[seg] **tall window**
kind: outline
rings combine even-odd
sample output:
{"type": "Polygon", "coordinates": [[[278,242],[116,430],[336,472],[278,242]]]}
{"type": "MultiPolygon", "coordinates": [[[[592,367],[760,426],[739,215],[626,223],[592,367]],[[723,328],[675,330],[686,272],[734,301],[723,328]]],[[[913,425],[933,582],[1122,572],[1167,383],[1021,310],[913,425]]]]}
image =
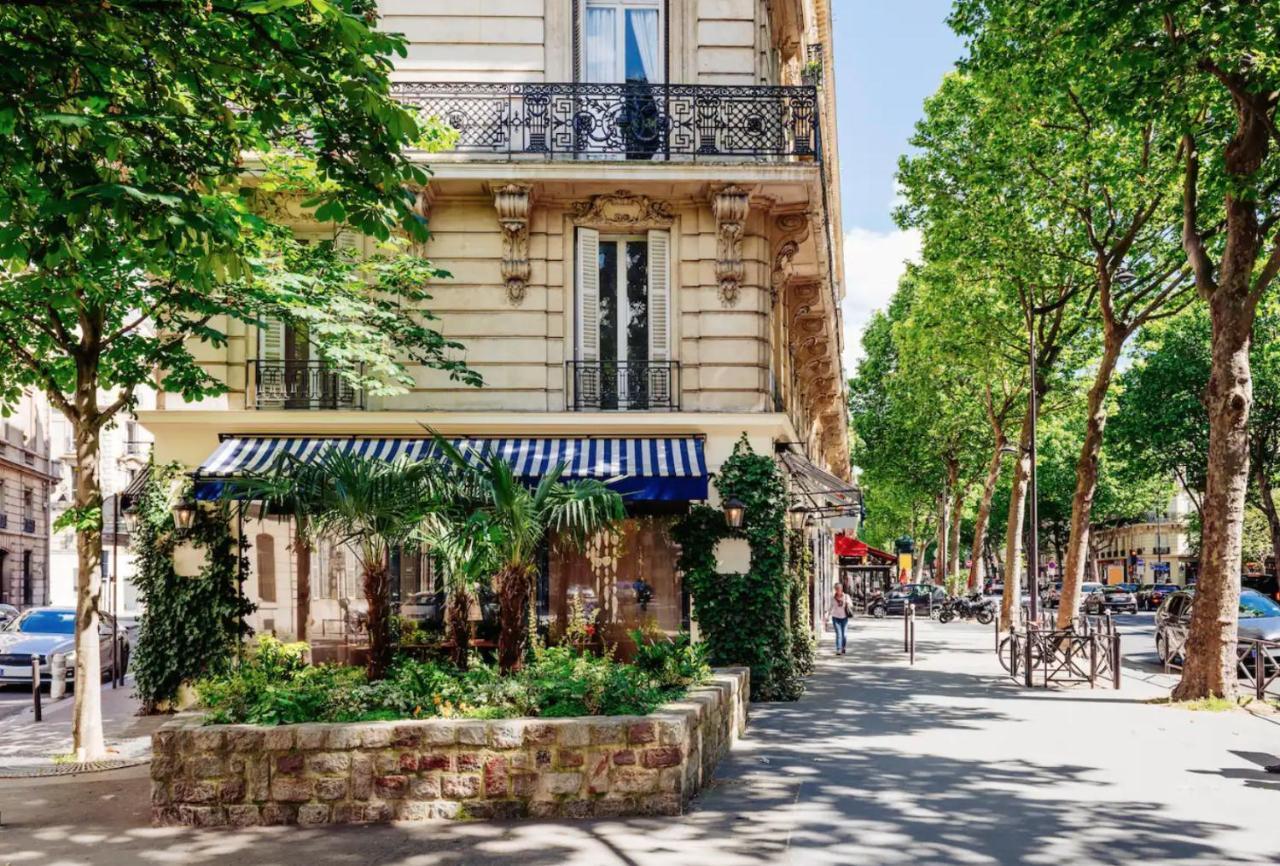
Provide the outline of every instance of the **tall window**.
{"type": "Polygon", "coordinates": [[[665,53],[662,3],[658,0],[586,0],[584,23],[583,79],[590,83],[662,83],[665,53]]]}

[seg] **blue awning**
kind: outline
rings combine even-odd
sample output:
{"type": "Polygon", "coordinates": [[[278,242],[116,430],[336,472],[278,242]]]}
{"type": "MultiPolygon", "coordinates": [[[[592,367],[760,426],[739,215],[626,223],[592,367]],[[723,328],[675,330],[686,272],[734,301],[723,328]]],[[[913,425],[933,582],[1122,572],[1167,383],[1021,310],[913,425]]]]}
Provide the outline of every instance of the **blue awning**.
{"type": "MultiPolygon", "coordinates": [[[[692,436],[651,438],[450,438],[450,442],[466,456],[476,460],[482,455],[496,453],[509,463],[518,477],[533,482],[561,463],[565,467],[561,476],[564,480],[595,478],[633,500],[702,501],[708,496],[708,475],[702,438],[692,436]]],[[[266,470],[285,453],[305,462],[332,448],[390,461],[403,456],[416,461],[437,456],[437,444],[430,438],[307,437],[227,437],[195,473],[197,497],[210,499],[219,497],[224,480],[266,470]]]]}

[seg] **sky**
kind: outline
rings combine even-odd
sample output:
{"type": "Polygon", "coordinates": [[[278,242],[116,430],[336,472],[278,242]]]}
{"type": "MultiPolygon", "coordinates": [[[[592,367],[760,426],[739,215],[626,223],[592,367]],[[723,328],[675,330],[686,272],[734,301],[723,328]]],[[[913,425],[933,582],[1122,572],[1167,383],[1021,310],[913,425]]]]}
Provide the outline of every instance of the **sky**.
{"type": "Polygon", "coordinates": [[[874,310],[885,308],[908,259],[919,254],[919,232],[898,230],[892,218],[897,160],[906,150],[925,98],[934,91],[964,50],[961,42],[945,24],[951,0],[833,0],[834,52],[843,217],[846,293],[843,308],[846,335],[845,372],[851,375],[861,354],[861,332],[874,310]]]}

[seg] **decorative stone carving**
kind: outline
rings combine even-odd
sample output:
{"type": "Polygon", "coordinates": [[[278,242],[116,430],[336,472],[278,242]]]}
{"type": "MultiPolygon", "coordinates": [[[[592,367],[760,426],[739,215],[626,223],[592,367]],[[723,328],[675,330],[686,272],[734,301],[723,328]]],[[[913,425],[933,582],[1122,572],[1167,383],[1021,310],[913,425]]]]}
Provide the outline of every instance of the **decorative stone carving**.
{"type": "MultiPolygon", "coordinates": [[[[413,209],[414,213],[423,219],[429,221],[431,211],[436,195],[435,189],[428,185],[423,187],[417,192],[413,209]]],[[[420,257],[426,257],[426,243],[417,243],[412,246],[411,252],[420,257]]]]}
{"type": "Polygon", "coordinates": [[[597,195],[588,200],[572,204],[568,212],[574,224],[607,230],[665,229],[670,227],[675,217],[668,203],[619,189],[616,193],[597,195]]]}
{"type": "Polygon", "coordinates": [[[713,194],[711,204],[717,224],[718,246],[716,270],[721,300],[727,307],[736,304],[745,275],[745,267],[742,257],[742,244],[749,207],[749,196],[746,190],[736,186],[728,186],[713,194]]]}
{"type": "Polygon", "coordinates": [[[794,259],[800,248],[800,244],[809,236],[809,220],[804,213],[793,212],[780,215],[775,220],[776,235],[771,277],[771,302],[775,304],[785,294],[788,285],[795,275],[794,259]]]}
{"type": "Polygon", "coordinates": [[[506,184],[494,192],[494,202],[498,220],[503,236],[503,250],[501,269],[510,301],[516,305],[523,301],[531,273],[531,266],[529,258],[529,221],[531,197],[531,186],[522,184],[506,184]]]}

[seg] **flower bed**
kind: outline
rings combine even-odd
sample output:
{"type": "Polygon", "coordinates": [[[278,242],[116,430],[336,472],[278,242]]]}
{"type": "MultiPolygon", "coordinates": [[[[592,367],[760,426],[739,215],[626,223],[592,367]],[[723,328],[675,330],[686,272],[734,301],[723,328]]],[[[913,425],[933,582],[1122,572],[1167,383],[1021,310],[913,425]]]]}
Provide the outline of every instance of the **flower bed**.
{"type": "Polygon", "coordinates": [[[747,669],[717,670],[705,684],[645,715],[599,716],[562,719],[474,719],[440,718],[375,722],[262,725],[209,725],[198,715],[178,717],[153,736],[153,822],[197,826],[346,823],[481,818],[620,816],[642,814],[677,815],[713,773],[718,760],[745,729],[750,680],[747,669]]]}

